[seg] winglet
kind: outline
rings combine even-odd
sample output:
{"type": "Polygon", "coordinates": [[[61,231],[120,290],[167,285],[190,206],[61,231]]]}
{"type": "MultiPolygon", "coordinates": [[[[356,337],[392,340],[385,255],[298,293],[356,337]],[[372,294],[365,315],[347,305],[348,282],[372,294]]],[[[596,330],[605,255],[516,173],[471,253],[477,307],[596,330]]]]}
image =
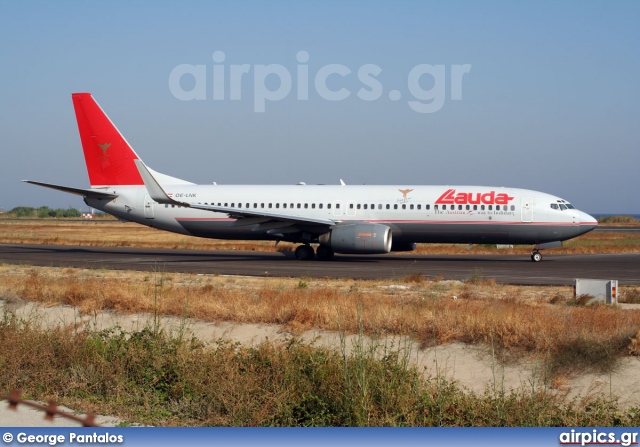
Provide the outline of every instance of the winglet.
{"type": "Polygon", "coordinates": [[[134,162],[150,196],[155,202],[165,204],[177,204],[183,206],[188,206],[190,204],[176,201],[170,198],[145,165],[140,159],[136,159],[134,162]]]}

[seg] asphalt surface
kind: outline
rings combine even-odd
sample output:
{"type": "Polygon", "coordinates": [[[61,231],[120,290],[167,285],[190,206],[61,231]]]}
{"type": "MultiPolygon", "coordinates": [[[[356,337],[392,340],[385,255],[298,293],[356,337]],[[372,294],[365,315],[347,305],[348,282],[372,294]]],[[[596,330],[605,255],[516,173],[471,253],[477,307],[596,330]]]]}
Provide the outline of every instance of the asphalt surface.
{"type": "Polygon", "coordinates": [[[640,254],[574,255],[555,255],[543,252],[543,261],[536,263],[532,262],[528,255],[410,255],[358,256],[336,255],[333,261],[296,261],[292,254],[228,251],[209,251],[133,248],[92,247],[55,245],[0,244],[0,262],[41,266],[62,266],[86,268],[102,268],[126,270],[176,272],[209,274],[259,276],[270,277],[325,277],[367,279],[382,278],[397,278],[417,273],[429,278],[436,278],[465,280],[475,276],[494,278],[497,282],[510,284],[553,285],[572,285],[575,278],[607,279],[617,279],[621,285],[640,285],[640,254]]]}

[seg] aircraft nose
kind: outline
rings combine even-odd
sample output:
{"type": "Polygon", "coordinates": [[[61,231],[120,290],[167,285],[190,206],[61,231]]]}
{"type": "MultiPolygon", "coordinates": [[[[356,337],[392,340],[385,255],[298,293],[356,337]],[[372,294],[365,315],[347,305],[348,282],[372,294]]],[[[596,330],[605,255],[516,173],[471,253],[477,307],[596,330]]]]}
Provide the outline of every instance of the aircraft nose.
{"type": "Polygon", "coordinates": [[[598,221],[592,216],[584,212],[580,211],[579,211],[578,215],[579,225],[589,227],[589,229],[593,229],[598,226],[598,221]]]}

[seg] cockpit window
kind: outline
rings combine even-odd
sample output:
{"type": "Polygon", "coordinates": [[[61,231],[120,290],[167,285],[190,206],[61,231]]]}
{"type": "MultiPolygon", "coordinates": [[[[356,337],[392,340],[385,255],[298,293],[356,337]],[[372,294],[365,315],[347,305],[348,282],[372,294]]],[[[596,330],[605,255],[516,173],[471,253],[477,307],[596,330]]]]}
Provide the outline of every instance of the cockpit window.
{"type": "Polygon", "coordinates": [[[567,208],[567,206],[563,204],[560,204],[560,205],[561,210],[566,210],[567,208]]]}
{"type": "Polygon", "coordinates": [[[575,207],[569,203],[566,203],[567,208],[570,209],[575,209],[575,207]]]}
{"type": "Polygon", "coordinates": [[[552,209],[557,210],[559,209],[559,206],[557,204],[553,203],[550,206],[552,209]]]}

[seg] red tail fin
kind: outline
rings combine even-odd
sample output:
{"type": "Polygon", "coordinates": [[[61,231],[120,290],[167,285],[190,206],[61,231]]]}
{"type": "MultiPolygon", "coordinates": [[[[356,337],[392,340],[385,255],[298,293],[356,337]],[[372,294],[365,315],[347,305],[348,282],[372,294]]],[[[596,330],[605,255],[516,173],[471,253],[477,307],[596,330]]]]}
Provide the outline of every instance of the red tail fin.
{"type": "Polygon", "coordinates": [[[139,158],[128,143],[89,93],[73,93],[72,97],[82,145],[91,186],[134,185],[144,185],[143,181],[135,165],[134,160],[139,158]]]}

